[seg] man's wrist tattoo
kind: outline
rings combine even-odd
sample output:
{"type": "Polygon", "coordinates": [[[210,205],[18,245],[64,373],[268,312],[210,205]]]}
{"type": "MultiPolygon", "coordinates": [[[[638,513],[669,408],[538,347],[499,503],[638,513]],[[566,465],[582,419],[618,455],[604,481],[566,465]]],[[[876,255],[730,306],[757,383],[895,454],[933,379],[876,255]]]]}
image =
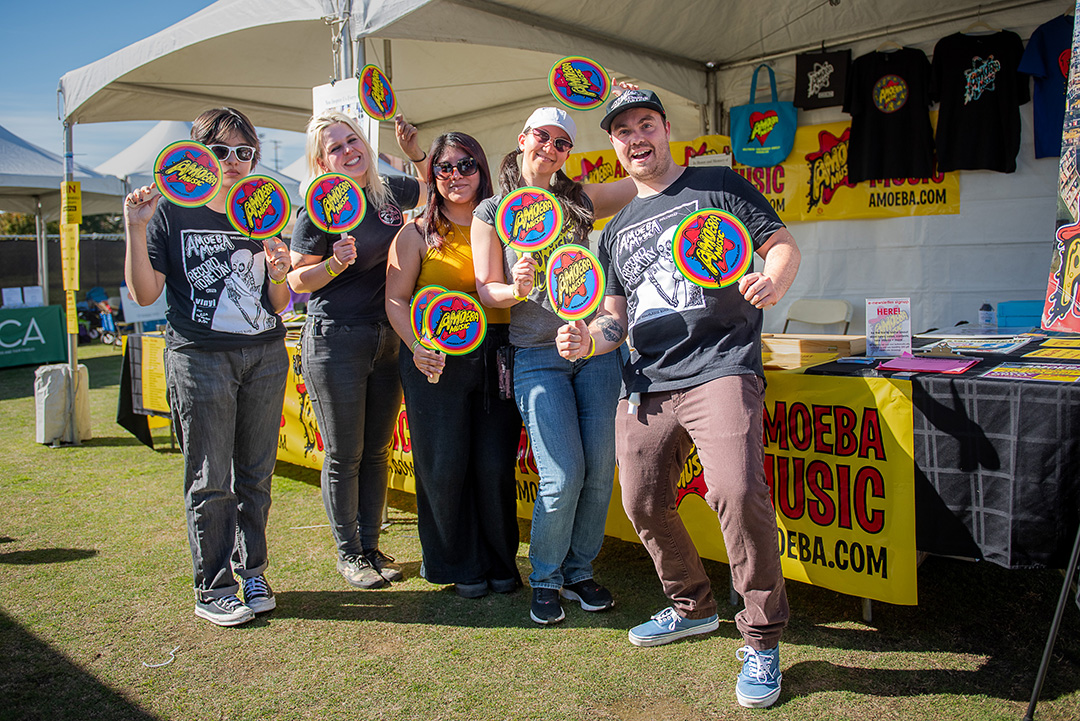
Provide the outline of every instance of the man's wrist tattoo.
{"type": "Polygon", "coordinates": [[[619,323],[607,316],[597,319],[597,327],[601,332],[606,340],[615,343],[621,342],[625,336],[624,330],[619,323]]]}

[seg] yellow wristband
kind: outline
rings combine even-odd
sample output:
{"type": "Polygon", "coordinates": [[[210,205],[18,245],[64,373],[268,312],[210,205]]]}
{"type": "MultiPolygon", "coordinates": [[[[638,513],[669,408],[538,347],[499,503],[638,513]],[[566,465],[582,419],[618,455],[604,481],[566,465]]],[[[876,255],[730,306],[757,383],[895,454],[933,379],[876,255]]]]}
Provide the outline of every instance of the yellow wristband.
{"type": "Polygon", "coordinates": [[[328,258],[324,264],[325,269],[330,276],[331,277],[337,277],[342,271],[335,272],[332,268],[331,265],[332,258],[328,258]]]}
{"type": "Polygon", "coordinates": [[[512,290],[512,294],[514,299],[518,301],[524,301],[528,300],[528,295],[523,296],[519,296],[516,294],[516,290],[512,290]]]}
{"type": "Polygon", "coordinates": [[[280,285],[285,283],[287,279],[287,274],[280,280],[274,279],[273,276],[268,274],[271,282],[276,285],[280,285]]]}
{"type": "Polygon", "coordinates": [[[589,340],[590,338],[590,350],[586,355],[581,358],[582,360],[590,358],[594,355],[596,349],[595,342],[593,338],[590,333],[589,340]]]}

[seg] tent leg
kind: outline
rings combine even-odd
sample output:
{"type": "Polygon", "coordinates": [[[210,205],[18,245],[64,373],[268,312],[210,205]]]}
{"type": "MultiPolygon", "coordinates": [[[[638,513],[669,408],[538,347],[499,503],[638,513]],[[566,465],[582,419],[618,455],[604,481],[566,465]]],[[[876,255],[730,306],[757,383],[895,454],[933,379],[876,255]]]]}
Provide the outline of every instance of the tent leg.
{"type": "Polygon", "coordinates": [[[1034,686],[1031,699],[1022,721],[1033,721],[1035,710],[1047,672],[1061,621],[1070,593],[1072,580],[1076,572],[1080,555],[1080,529],[1078,529],[1076,540],[1065,576],[1057,605],[1034,686]]]}

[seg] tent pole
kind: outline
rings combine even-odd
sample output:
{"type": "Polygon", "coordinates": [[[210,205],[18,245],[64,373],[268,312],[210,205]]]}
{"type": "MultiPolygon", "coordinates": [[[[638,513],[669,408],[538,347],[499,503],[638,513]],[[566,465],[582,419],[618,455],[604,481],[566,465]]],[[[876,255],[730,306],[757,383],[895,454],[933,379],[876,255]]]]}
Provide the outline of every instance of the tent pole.
{"type": "MultiPolygon", "coordinates": [[[[75,445],[79,445],[78,434],[76,426],[76,387],[79,381],[77,350],[77,342],[78,334],[68,333],[68,364],[70,375],[68,386],[68,414],[66,426],[65,442],[75,445]]],[[[71,124],[65,121],[63,125],[64,133],[64,178],[65,182],[72,182],[74,178],[73,137],[71,124]]]]}
{"type": "Polygon", "coordinates": [[[35,197],[36,210],[35,217],[35,227],[37,236],[38,258],[38,283],[42,288],[43,299],[46,305],[50,305],[49,294],[49,272],[47,242],[46,226],[43,216],[43,211],[39,195],[35,197]]]}

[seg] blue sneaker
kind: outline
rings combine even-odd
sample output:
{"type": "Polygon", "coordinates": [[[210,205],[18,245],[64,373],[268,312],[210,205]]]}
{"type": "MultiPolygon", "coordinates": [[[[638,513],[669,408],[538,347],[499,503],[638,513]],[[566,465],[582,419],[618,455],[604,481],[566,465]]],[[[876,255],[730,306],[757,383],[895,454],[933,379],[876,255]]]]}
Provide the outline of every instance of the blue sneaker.
{"type": "Polygon", "coordinates": [[[634,645],[646,647],[662,645],[693,635],[708,633],[717,629],[719,625],[718,616],[714,615],[703,619],[688,619],[681,616],[672,606],[652,616],[650,620],[631,629],[628,634],[630,643],[634,645]]]}
{"type": "Polygon", "coordinates": [[[747,645],[736,651],[737,658],[743,662],[743,667],[737,678],[736,693],[738,702],[741,706],[751,708],[765,708],[773,704],[780,695],[782,676],[779,665],[779,647],[758,652],[747,645]]]}

